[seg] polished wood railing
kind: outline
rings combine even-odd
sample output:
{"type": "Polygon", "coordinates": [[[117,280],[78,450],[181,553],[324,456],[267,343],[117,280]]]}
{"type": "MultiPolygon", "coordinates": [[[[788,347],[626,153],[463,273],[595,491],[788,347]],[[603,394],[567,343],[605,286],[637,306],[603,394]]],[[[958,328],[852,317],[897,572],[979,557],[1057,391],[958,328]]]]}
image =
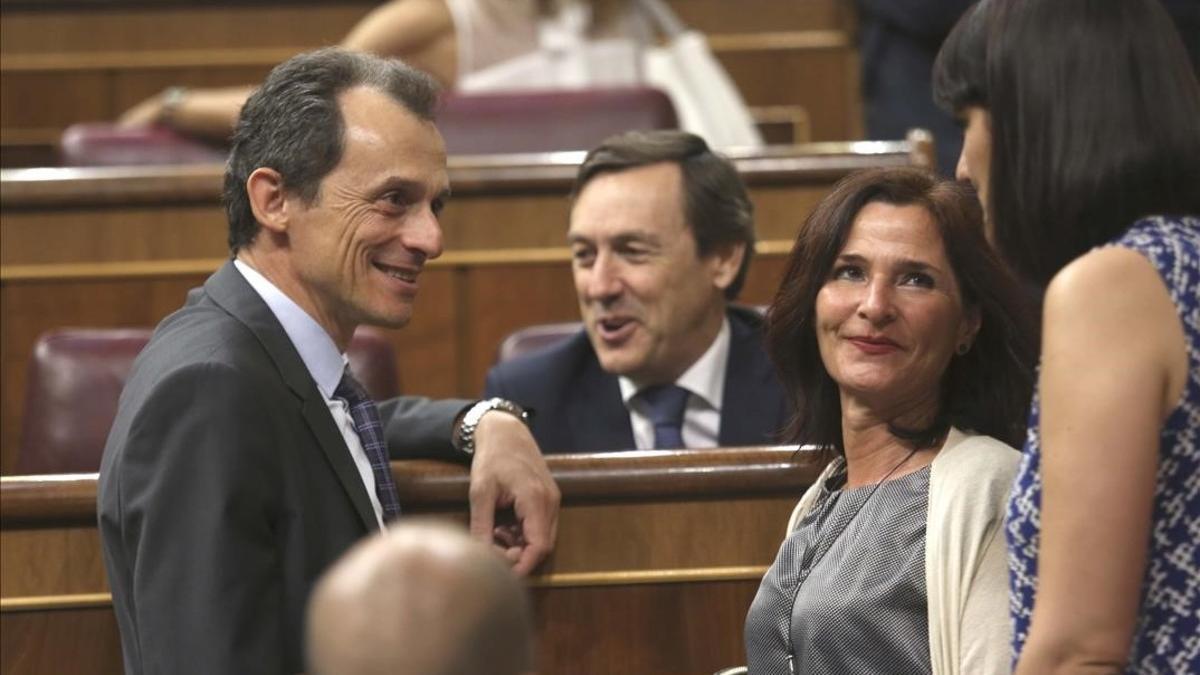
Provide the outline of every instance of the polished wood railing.
{"type": "MultiPolygon", "coordinates": [[[[822,451],[789,447],[770,447],[549,456],[547,462],[564,495],[555,552],[528,582],[535,601],[541,673],[703,673],[743,661],[741,624],[766,567],[774,559],[791,507],[829,459],[822,451]]],[[[95,513],[96,475],[0,477],[0,647],[0,671],[7,673],[46,672],[118,672],[120,649],[100,552],[95,513]]],[[[466,521],[467,469],[427,460],[392,463],[405,512],[466,521]]]]}

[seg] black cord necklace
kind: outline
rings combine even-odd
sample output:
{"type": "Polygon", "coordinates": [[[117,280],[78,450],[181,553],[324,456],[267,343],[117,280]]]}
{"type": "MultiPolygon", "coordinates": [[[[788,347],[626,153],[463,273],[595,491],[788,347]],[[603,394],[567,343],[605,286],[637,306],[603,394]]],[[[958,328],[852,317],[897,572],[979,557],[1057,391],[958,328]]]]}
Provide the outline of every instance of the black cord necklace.
{"type": "Polygon", "coordinates": [[[821,551],[821,535],[832,507],[828,502],[822,504],[815,527],[815,535],[801,560],[786,619],[784,635],[785,642],[788,646],[787,664],[789,674],[795,675],[795,652],[791,638],[791,625],[799,590],[813,569],[833,547],[842,534],[848,529],[864,506],[869,502],[881,485],[914,456],[920,448],[913,449],[873,485],[867,496],[857,507],[843,526],[821,551]],[[816,555],[820,549],[820,556],[816,555]]]}

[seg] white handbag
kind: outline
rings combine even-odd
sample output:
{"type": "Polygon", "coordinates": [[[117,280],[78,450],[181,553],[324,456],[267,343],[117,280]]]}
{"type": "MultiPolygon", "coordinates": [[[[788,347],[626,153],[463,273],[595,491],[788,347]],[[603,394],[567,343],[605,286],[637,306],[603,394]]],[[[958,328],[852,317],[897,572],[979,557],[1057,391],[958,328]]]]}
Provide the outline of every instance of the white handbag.
{"type": "Polygon", "coordinates": [[[764,142],[739,91],[726,71],[717,61],[702,33],[685,27],[664,0],[636,0],[660,33],[667,37],[664,45],[647,49],[643,56],[644,75],[647,83],[666,91],[674,104],[681,128],[703,136],[711,146],[719,148],[740,147],[762,148],[764,142]]]}
{"type": "Polygon", "coordinates": [[[742,97],[724,68],[716,61],[703,34],[685,27],[664,0],[629,0],[647,30],[665,36],[664,45],[645,46],[645,34],[599,40],[587,37],[592,12],[587,2],[567,2],[555,16],[540,22],[538,50],[464,76],[456,88],[463,92],[563,89],[649,85],[665,91],[674,105],[680,128],[701,135],[713,148],[760,147],[764,144],[742,97]]]}

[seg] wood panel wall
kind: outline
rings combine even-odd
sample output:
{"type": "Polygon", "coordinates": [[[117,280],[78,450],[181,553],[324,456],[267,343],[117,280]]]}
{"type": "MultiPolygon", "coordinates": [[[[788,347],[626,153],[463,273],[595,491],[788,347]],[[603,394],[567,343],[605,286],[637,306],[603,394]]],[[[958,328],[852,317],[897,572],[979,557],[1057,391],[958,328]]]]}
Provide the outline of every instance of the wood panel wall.
{"type": "MultiPolygon", "coordinates": [[[[358,1],[346,3],[321,2],[307,3],[257,2],[246,5],[167,2],[153,4],[113,1],[89,3],[6,3],[0,7],[0,147],[4,166],[30,166],[29,162],[47,163],[63,129],[74,122],[110,120],[143,99],[175,84],[197,87],[226,86],[259,82],[272,66],[302,50],[334,44],[377,3],[358,1]]],[[[812,140],[845,140],[861,138],[861,112],[857,58],[852,36],[853,20],[847,3],[831,0],[784,2],[773,0],[673,0],[680,17],[709,36],[711,46],[752,107],[795,106],[807,109],[812,140]]]]}
{"type": "MultiPolygon", "coordinates": [[[[572,455],[547,458],[564,496],[556,551],[530,581],[535,608],[540,672],[546,675],[581,673],[707,673],[744,662],[741,626],[762,574],[775,556],[790,509],[827,460],[824,456],[791,448],[753,448],[611,455],[572,455]]],[[[24,478],[0,478],[0,560],[6,569],[0,585],[0,671],[7,673],[87,673],[120,671],[120,648],[95,527],[95,477],[74,477],[40,481],[24,478]]],[[[393,471],[407,513],[423,513],[465,521],[466,470],[434,462],[393,462],[393,471]]]]}

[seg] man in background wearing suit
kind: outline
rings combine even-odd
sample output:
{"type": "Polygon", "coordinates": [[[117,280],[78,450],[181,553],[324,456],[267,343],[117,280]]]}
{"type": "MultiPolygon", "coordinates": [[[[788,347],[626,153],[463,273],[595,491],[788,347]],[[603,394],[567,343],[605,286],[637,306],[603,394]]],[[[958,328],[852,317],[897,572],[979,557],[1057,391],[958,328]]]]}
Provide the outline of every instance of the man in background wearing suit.
{"type": "Polygon", "coordinates": [[[388,450],[472,461],[472,532],[491,542],[495,506],[512,504],[523,529],[496,531],[518,573],[526,573],[551,549],[559,494],[516,407],[503,402],[435,401],[409,397],[374,405],[346,369],[345,351],[357,324],[402,327],[410,318],[424,263],[442,252],[439,212],[449,190],[444,145],[431,119],[439,91],[429,77],[399,63],[333,49],[296,56],[275,69],[242,109],[225,178],[231,260],[189,295],[187,305],[164,320],[133,367],[103,456],[98,489],[99,527],[127,673],[294,673],[304,670],[303,619],[309,593],[318,576],[351,545],[399,513],[399,499],[388,465],[388,450]]]}
{"type": "Polygon", "coordinates": [[[761,345],[761,316],[754,310],[729,304],[743,285],[755,242],[751,202],[733,164],[711,151],[701,137],[678,131],[632,132],[611,138],[589,153],[577,174],[568,238],[572,250],[574,283],[585,328],[577,334],[541,351],[497,365],[487,376],[486,395],[509,398],[533,411],[531,429],[545,452],[585,452],[630,449],[757,445],[771,443],[788,418],[785,396],[761,345]]]}

